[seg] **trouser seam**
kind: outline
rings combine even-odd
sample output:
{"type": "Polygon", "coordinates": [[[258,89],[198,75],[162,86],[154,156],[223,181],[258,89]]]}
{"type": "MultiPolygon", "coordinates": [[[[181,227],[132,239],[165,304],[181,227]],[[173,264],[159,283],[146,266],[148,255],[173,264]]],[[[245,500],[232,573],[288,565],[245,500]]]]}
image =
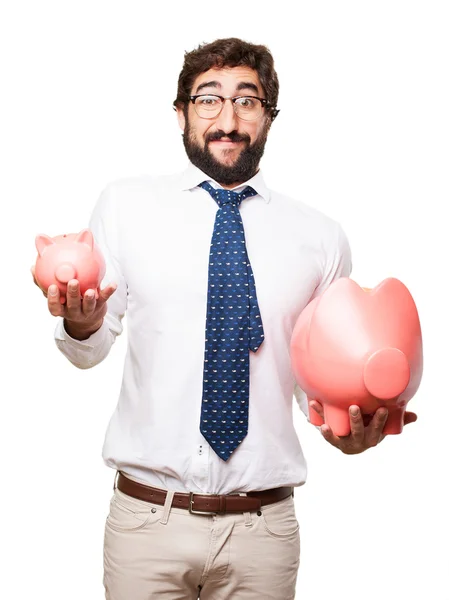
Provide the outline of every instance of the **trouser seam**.
{"type": "Polygon", "coordinates": [[[207,578],[209,569],[211,565],[212,561],[212,551],[216,540],[214,527],[213,529],[213,525],[211,531],[211,536],[209,546],[208,553],[202,575],[201,576],[199,584],[201,586],[203,586],[205,581],[207,578]]]}

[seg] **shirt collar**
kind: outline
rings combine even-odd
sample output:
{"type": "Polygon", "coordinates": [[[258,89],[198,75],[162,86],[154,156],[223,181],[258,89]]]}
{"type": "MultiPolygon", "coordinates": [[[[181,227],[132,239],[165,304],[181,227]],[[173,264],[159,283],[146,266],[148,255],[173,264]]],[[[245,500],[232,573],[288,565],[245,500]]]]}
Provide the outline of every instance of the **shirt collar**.
{"type": "MultiPolygon", "coordinates": [[[[184,191],[192,189],[198,186],[202,181],[207,181],[215,188],[222,188],[222,186],[189,161],[187,168],[182,173],[180,179],[180,189],[184,191]]],[[[253,177],[244,183],[231,189],[234,191],[239,192],[245,187],[249,185],[263,198],[267,204],[270,200],[270,191],[266,186],[260,169],[253,177]]]]}

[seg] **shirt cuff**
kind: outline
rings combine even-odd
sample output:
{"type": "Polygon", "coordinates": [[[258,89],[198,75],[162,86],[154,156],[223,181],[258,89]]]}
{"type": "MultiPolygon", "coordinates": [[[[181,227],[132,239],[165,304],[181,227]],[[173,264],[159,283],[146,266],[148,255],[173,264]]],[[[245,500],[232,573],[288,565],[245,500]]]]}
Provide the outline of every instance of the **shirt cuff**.
{"type": "Polygon", "coordinates": [[[104,319],[101,327],[88,338],[85,340],[78,340],[71,337],[66,331],[64,327],[64,320],[61,316],[59,322],[57,325],[55,331],[55,339],[69,343],[71,346],[81,348],[94,348],[102,345],[108,335],[109,329],[105,319],[104,319]]]}

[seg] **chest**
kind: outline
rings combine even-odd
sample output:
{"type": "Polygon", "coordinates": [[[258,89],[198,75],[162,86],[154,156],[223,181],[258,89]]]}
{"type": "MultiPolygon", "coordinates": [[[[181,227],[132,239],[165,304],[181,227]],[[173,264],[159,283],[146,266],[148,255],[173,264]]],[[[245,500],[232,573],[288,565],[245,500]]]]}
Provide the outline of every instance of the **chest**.
{"type": "MultiPolygon", "coordinates": [[[[152,319],[179,318],[185,322],[186,317],[205,316],[208,289],[210,252],[217,207],[212,204],[206,206],[192,203],[188,207],[184,204],[162,207],[151,219],[151,213],[145,218],[135,218],[122,229],[121,249],[122,253],[121,262],[128,288],[128,312],[146,310],[152,319]]],[[[297,317],[309,300],[320,280],[321,272],[319,244],[301,223],[296,223],[269,210],[265,203],[261,202],[241,209],[247,253],[254,275],[258,302],[265,324],[287,319],[293,326],[297,317]]]]}

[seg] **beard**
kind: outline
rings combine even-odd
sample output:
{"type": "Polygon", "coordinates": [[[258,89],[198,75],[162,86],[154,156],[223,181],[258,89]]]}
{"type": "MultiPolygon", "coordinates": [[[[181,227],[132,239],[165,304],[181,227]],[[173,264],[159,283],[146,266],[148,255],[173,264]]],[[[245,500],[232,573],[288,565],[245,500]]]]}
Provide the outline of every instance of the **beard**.
{"type": "Polygon", "coordinates": [[[251,145],[249,134],[240,134],[236,131],[227,134],[221,129],[206,136],[204,148],[199,147],[195,135],[195,130],[191,128],[187,116],[183,137],[183,142],[189,161],[221,185],[229,185],[242,183],[252,178],[258,171],[260,159],[263,155],[270,123],[268,121],[256,140],[251,145]],[[209,142],[225,137],[234,142],[244,142],[245,146],[232,165],[226,165],[218,161],[209,150],[209,142]]]}

